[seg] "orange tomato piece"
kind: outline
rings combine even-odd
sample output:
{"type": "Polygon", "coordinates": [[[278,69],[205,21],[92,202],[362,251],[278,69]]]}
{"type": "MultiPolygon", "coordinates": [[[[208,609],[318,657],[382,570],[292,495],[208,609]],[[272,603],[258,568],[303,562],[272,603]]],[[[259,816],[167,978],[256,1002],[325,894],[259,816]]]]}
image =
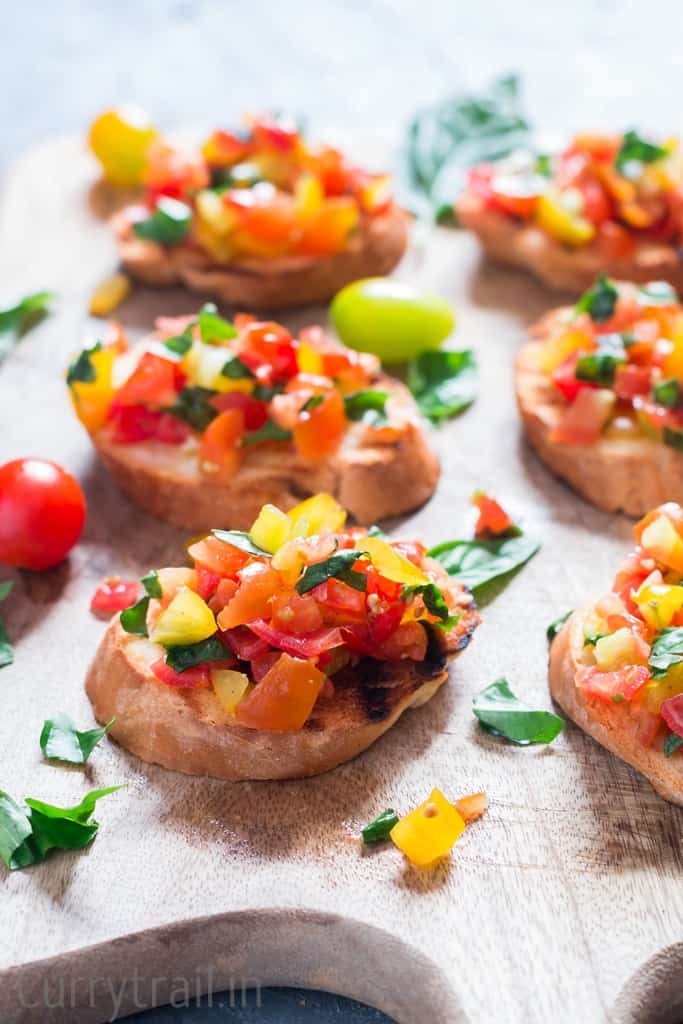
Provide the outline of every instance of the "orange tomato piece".
{"type": "Polygon", "coordinates": [[[244,432],[244,417],[241,410],[233,408],[220,413],[208,426],[202,437],[199,455],[202,472],[213,480],[228,481],[234,476],[238,469],[242,459],[241,442],[244,432]]]}
{"type": "Polygon", "coordinates": [[[193,559],[197,566],[221,576],[232,577],[243,567],[250,557],[247,553],[227,542],[223,541],[210,534],[188,547],[188,555],[193,559]]]}
{"type": "Polygon", "coordinates": [[[326,676],[312,663],[283,653],[249,695],[236,706],[236,719],[244,727],[277,732],[296,731],[304,726],[326,681],[326,676]]]}
{"type": "Polygon", "coordinates": [[[293,429],[294,442],[299,453],[303,458],[315,461],[326,457],[337,449],[347,425],[342,397],[335,389],[322,396],[322,401],[312,409],[300,413],[299,418],[293,429]]]}
{"type": "Polygon", "coordinates": [[[245,567],[240,573],[240,585],[238,591],[221,612],[218,617],[218,625],[221,630],[227,630],[262,618],[269,619],[271,611],[271,601],[282,589],[282,582],[278,572],[267,563],[255,561],[245,567]]]}
{"type": "Polygon", "coordinates": [[[319,211],[308,223],[302,231],[295,251],[307,255],[333,255],[344,250],[347,244],[349,235],[357,226],[359,219],[359,209],[356,201],[349,197],[335,197],[327,200],[319,211]]]}
{"type": "Polygon", "coordinates": [[[395,631],[379,645],[377,657],[383,660],[399,660],[408,659],[420,662],[425,659],[427,647],[427,632],[421,623],[414,621],[402,622],[395,631]]]}
{"type": "Polygon", "coordinates": [[[680,536],[683,537],[683,509],[676,502],[667,502],[648,512],[634,527],[634,535],[637,543],[640,544],[643,532],[649,525],[661,516],[668,518],[680,536]]]}

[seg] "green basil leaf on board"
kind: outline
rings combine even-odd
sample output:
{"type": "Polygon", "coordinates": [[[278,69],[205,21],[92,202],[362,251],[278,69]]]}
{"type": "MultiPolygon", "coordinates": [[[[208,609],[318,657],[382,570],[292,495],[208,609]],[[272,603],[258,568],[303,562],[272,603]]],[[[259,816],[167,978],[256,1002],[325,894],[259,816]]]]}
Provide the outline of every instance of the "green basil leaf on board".
{"type": "Polygon", "coordinates": [[[82,849],[94,840],[100,825],[91,818],[98,800],[124,787],[114,786],[89,792],[81,803],[73,807],[64,808],[31,798],[26,798],[25,806],[21,806],[5,793],[0,793],[0,857],[10,870],[24,868],[44,860],[49,852],[56,849],[82,849]]]}
{"type": "Polygon", "coordinates": [[[518,745],[545,744],[552,742],[564,727],[565,721],[553,712],[542,710],[536,710],[523,703],[511,690],[507,679],[501,678],[488,686],[473,698],[473,712],[485,730],[493,734],[504,738],[518,745]]]}
{"type": "MultiPolygon", "coordinates": [[[[14,660],[14,649],[11,643],[4,624],[0,619],[0,668],[6,667],[12,664],[14,660]]],[[[5,600],[13,588],[13,581],[2,581],[0,584],[0,602],[5,600]]]]}
{"type": "Polygon", "coordinates": [[[50,291],[42,291],[27,295],[14,305],[0,311],[0,364],[4,359],[16,342],[32,328],[42,321],[49,311],[49,307],[57,297],[55,293],[50,291]]]}
{"type": "Polygon", "coordinates": [[[393,808],[389,808],[380,814],[374,821],[363,827],[361,834],[363,842],[366,845],[382,842],[388,839],[391,831],[398,822],[399,818],[393,808]]]}
{"type": "Polygon", "coordinates": [[[504,584],[506,576],[520,568],[536,554],[541,544],[533,538],[523,535],[492,540],[457,540],[440,543],[428,551],[428,555],[438,560],[450,575],[473,591],[479,602],[490,599],[496,588],[489,591],[487,586],[497,581],[504,584]]]}
{"type": "Polygon", "coordinates": [[[162,590],[157,570],[152,570],[140,579],[147,595],[151,598],[160,599],[162,596],[162,590]]]}
{"type": "Polygon", "coordinates": [[[120,622],[123,629],[129,633],[147,637],[148,633],[146,619],[150,598],[149,596],[145,596],[133,605],[120,613],[120,622]]]}
{"type": "Polygon", "coordinates": [[[166,411],[190,424],[196,431],[203,432],[218,414],[216,409],[210,403],[210,399],[217,393],[209,389],[200,386],[184,387],[177,397],[174,405],[167,407],[166,411]]]}
{"type": "Polygon", "coordinates": [[[233,324],[219,315],[215,303],[205,303],[198,315],[198,321],[201,340],[208,344],[233,339],[239,335],[233,324]]]}
{"type": "Polygon", "coordinates": [[[274,420],[267,420],[265,424],[260,429],[248,432],[242,437],[242,445],[247,446],[259,443],[277,441],[289,441],[292,437],[291,431],[282,428],[274,420]]]}
{"type": "Polygon", "coordinates": [[[347,395],[344,399],[345,415],[351,421],[362,422],[377,427],[384,425],[388,422],[386,411],[386,404],[389,396],[387,392],[376,389],[368,389],[347,395]]]}
{"type": "Polygon", "coordinates": [[[353,570],[352,566],[361,557],[361,553],[355,550],[338,552],[322,562],[316,563],[307,567],[296,585],[297,592],[302,595],[308,592],[331,578],[336,578],[359,591],[365,591],[367,583],[366,575],[353,570]]]}
{"type": "Polygon", "coordinates": [[[167,646],[166,664],[174,671],[180,673],[204,662],[228,660],[231,654],[216,635],[194,644],[167,646]]]}
{"type": "Polygon", "coordinates": [[[663,742],[663,752],[667,758],[671,757],[675,753],[683,746],[683,736],[680,735],[674,732],[670,732],[663,742]]]}
{"type": "Polygon", "coordinates": [[[85,349],[73,360],[68,369],[66,379],[69,386],[77,382],[88,383],[93,383],[96,379],[96,371],[91,358],[94,353],[102,350],[103,346],[99,341],[94,346],[85,349]]]}
{"type": "Polygon", "coordinates": [[[447,631],[451,630],[461,618],[459,614],[451,615],[442,593],[435,583],[420,585],[404,586],[400,597],[404,601],[409,601],[416,597],[421,597],[428,612],[440,620],[436,625],[447,631]]]}
{"type": "MultiPolygon", "coordinates": [[[[615,160],[615,166],[619,172],[628,176],[629,164],[635,164],[652,163],[666,156],[668,151],[660,146],[646,141],[633,129],[624,134],[621,146],[615,160]]],[[[636,176],[640,174],[640,169],[635,167],[636,176]]]]}
{"type": "Polygon", "coordinates": [[[618,297],[618,291],[615,285],[604,273],[598,279],[596,283],[582,295],[575,307],[575,313],[587,312],[593,321],[597,323],[607,322],[613,314],[618,297]]]}
{"type": "Polygon", "coordinates": [[[270,559],[272,554],[261,548],[252,541],[248,533],[241,531],[230,531],[218,529],[213,529],[212,534],[220,540],[224,541],[252,555],[270,559]]]}
{"type": "Polygon", "coordinates": [[[642,304],[651,306],[666,305],[676,305],[679,301],[677,293],[673,286],[669,282],[663,281],[654,281],[642,286],[638,288],[638,296],[639,300],[642,304]]]}
{"type": "Polygon", "coordinates": [[[447,419],[459,414],[472,404],[476,397],[477,379],[477,366],[474,354],[471,350],[455,351],[425,351],[410,364],[408,372],[408,384],[423,415],[437,425],[447,419]]]}
{"type": "Polygon", "coordinates": [[[569,619],[573,613],[573,609],[566,613],[555,620],[547,627],[546,634],[548,640],[551,641],[556,637],[564,625],[569,619]]]}
{"type": "Polygon", "coordinates": [[[683,627],[666,627],[656,636],[652,642],[648,664],[651,669],[653,679],[662,678],[673,665],[683,663],[683,627]]]}
{"type": "Polygon", "coordinates": [[[191,224],[192,216],[191,208],[183,202],[168,197],[164,197],[158,200],[155,210],[145,219],[133,223],[133,232],[138,238],[156,243],[165,246],[174,246],[183,242],[187,235],[191,224]]]}
{"type": "Polygon", "coordinates": [[[114,718],[104,726],[85,731],[77,730],[70,718],[64,714],[60,714],[44,722],[40,738],[40,746],[44,756],[48,759],[61,761],[73,764],[85,764],[93,750],[99,743],[114,723],[114,718]]]}

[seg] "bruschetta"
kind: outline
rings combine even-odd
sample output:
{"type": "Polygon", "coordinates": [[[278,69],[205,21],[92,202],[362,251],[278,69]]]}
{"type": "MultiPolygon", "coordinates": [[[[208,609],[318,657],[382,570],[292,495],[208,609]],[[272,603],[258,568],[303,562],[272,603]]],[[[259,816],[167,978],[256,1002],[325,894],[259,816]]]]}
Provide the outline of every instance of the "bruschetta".
{"type": "Polygon", "coordinates": [[[573,613],[552,642],[550,654],[550,689],[555,700],[582,729],[649,779],[656,791],[673,803],[683,805],[683,711],[683,511],[676,503],[666,503],[649,513],[635,527],[636,548],[619,568],[609,594],[573,613]]]}
{"type": "Polygon", "coordinates": [[[359,523],[366,524],[416,508],[432,495],[439,477],[439,464],[412,396],[402,383],[381,373],[378,358],[346,349],[319,327],[304,328],[295,338],[281,325],[240,314],[233,325],[207,305],[195,316],[157,319],[154,333],[130,349],[123,331],[114,324],[105,342],[87,348],[72,362],[67,375],[72,401],[104,465],[129,497],[150,513],[187,530],[208,530],[221,524],[246,529],[266,502],[289,510],[304,496],[323,491],[334,493],[359,523]]]}
{"type": "Polygon", "coordinates": [[[642,138],[636,131],[629,131],[621,135],[578,135],[564,151],[554,156],[519,153],[492,164],[478,165],[470,171],[466,190],[455,205],[459,222],[477,235],[488,255],[496,261],[527,268],[550,287],[580,293],[601,273],[642,283],[655,279],[663,279],[683,291],[683,261],[680,250],[683,239],[683,160],[675,138],[658,143],[642,138]]]}
{"type": "Polygon", "coordinates": [[[180,284],[234,306],[264,309],[296,307],[326,301],[347,283],[363,277],[386,274],[398,263],[406,248],[408,217],[392,199],[390,178],[357,168],[337,148],[310,146],[294,126],[266,117],[250,118],[246,132],[215,131],[198,150],[188,153],[156,137],[148,141],[142,172],[144,191],[140,202],[123,207],[112,219],[123,267],[131,276],[155,286],[180,284]]]}
{"type": "Polygon", "coordinates": [[[113,722],[109,735],[143,760],[186,773],[229,779],[279,779],[315,775],[355,757],[391,727],[406,709],[426,703],[447,679],[447,661],[466,646],[480,619],[470,593],[447,575],[419,541],[394,541],[361,528],[346,529],[344,511],[330,495],[315,495],[288,513],[267,504],[247,533],[216,530],[188,548],[194,567],[160,569],[142,579],[148,595],[112,620],[89,670],[85,686],[99,721],[113,722]]]}
{"type": "Polygon", "coordinates": [[[653,282],[640,286],[601,277],[574,307],[561,307],[544,316],[533,330],[531,340],[521,347],[516,362],[516,395],[526,435],[543,461],[560,477],[597,507],[638,516],[669,498],[683,503],[683,308],[668,282],[653,282]]]}

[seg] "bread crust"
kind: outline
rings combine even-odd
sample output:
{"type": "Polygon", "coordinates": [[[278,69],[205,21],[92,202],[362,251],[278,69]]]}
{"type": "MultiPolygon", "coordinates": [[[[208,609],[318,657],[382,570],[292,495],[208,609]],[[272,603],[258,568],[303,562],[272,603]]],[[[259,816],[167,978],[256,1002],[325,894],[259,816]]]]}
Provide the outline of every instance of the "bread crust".
{"type": "Polygon", "coordinates": [[[439,480],[440,466],[412,396],[400,382],[382,375],[375,384],[392,395],[387,408],[392,429],[376,431],[361,423],[351,424],[338,451],[331,457],[316,463],[304,460],[286,443],[269,443],[251,447],[234,479],[225,484],[200,473],[197,438],[181,448],[150,441],[131,444],[115,444],[107,427],[92,436],[92,440],[105,467],[126,494],[146,511],[180,528],[197,531],[223,527],[248,530],[264,503],[272,503],[287,511],[305,497],[320,492],[332,493],[359,523],[367,525],[392,515],[397,515],[419,507],[431,497],[439,480]]]}
{"type": "Polygon", "coordinates": [[[554,699],[571,719],[603,746],[629,764],[647,778],[658,794],[673,803],[683,807],[683,759],[679,757],[667,758],[661,750],[646,746],[639,740],[637,720],[631,717],[623,704],[613,704],[587,697],[576,685],[575,680],[583,647],[583,622],[589,607],[575,611],[551,644],[549,663],[550,690],[554,699]]]}
{"type": "Polygon", "coordinates": [[[161,648],[144,638],[124,632],[116,615],[107,629],[86,677],[86,689],[98,721],[104,723],[116,719],[108,735],[142,760],[188,774],[209,776],[230,780],[299,778],[322,773],[357,756],[392,726],[405,710],[427,702],[448,678],[447,661],[466,647],[480,619],[475,607],[466,608],[455,629],[447,635],[433,629],[427,661],[421,664],[405,661],[389,663],[363,659],[357,667],[336,674],[334,698],[319,701],[304,728],[294,733],[262,732],[241,727],[221,707],[211,689],[172,688],[157,681],[149,666],[161,656],[161,648]]]}
{"type": "Polygon", "coordinates": [[[543,462],[558,476],[569,483],[577,492],[597,507],[611,511],[622,511],[637,518],[666,501],[683,502],[683,456],[665,444],[644,438],[628,439],[602,438],[590,445],[573,445],[551,441],[551,433],[558,424],[568,405],[539,366],[538,355],[542,342],[530,341],[521,347],[516,358],[515,381],[517,403],[527,437],[543,462]]]}
{"type": "Polygon", "coordinates": [[[683,291],[683,263],[677,249],[668,244],[651,241],[637,241],[633,259],[608,262],[596,246],[590,244],[578,247],[570,247],[552,238],[538,227],[514,219],[487,207],[481,198],[471,193],[464,193],[455,206],[459,222],[477,235],[488,256],[495,261],[529,270],[551,288],[580,294],[593,285],[598,275],[602,273],[614,278],[641,283],[657,280],[667,280],[679,291],[683,291]]]}
{"type": "Polygon", "coordinates": [[[227,265],[218,264],[202,249],[188,245],[168,248],[135,237],[125,210],[114,216],[112,222],[118,241],[122,267],[134,277],[148,284],[165,286],[183,284],[193,291],[208,295],[228,305],[251,309],[281,310],[325,302],[346,284],[364,277],[388,274],[397,264],[405,252],[408,239],[408,214],[393,203],[386,212],[363,220],[359,230],[345,250],[333,256],[309,257],[294,256],[265,260],[250,259],[227,265]]]}

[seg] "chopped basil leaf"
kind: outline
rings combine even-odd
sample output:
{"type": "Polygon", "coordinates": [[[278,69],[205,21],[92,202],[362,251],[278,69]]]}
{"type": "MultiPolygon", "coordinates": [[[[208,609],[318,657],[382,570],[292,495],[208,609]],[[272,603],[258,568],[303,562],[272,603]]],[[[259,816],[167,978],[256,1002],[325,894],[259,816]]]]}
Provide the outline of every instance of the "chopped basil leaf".
{"type": "Polygon", "coordinates": [[[355,571],[351,568],[357,560],[362,557],[362,553],[354,550],[346,550],[338,552],[322,562],[316,563],[307,567],[296,585],[297,592],[302,595],[308,592],[331,578],[336,578],[359,591],[365,591],[367,583],[366,575],[355,571]]]}
{"type": "Polygon", "coordinates": [[[622,337],[618,334],[609,334],[600,336],[597,350],[580,356],[576,364],[575,375],[577,379],[587,381],[608,387],[613,385],[617,366],[627,362],[627,357],[622,337]]]}
{"type": "Polygon", "coordinates": [[[40,746],[43,753],[46,758],[74,764],[84,764],[94,749],[115,722],[114,718],[104,726],[85,731],[78,731],[69,717],[65,713],[45,721],[40,736],[40,746]]]}
{"type": "Polygon", "coordinates": [[[535,173],[548,178],[551,176],[552,170],[552,160],[550,154],[538,154],[534,168],[535,173]]]}
{"type": "Polygon", "coordinates": [[[415,597],[421,597],[428,612],[441,620],[436,625],[446,631],[450,631],[456,625],[460,618],[460,614],[451,615],[441,590],[433,583],[420,585],[405,586],[401,593],[401,599],[408,602],[415,597]]]}
{"type": "Polygon", "coordinates": [[[367,533],[367,537],[378,537],[382,539],[387,539],[388,536],[378,525],[374,524],[368,528],[367,533]]]}
{"type": "Polygon", "coordinates": [[[573,613],[573,609],[566,613],[555,620],[547,627],[546,634],[548,640],[551,641],[556,637],[564,625],[569,619],[573,613]]]}
{"type": "Polygon", "coordinates": [[[218,414],[216,409],[210,403],[209,399],[217,393],[201,386],[185,387],[180,392],[173,406],[166,407],[166,411],[190,424],[196,431],[203,432],[218,414]]]}
{"type": "Polygon", "coordinates": [[[656,402],[668,408],[675,408],[680,404],[681,394],[679,381],[674,378],[663,380],[655,384],[653,388],[653,397],[656,402]]]}
{"type": "Polygon", "coordinates": [[[188,234],[192,218],[192,212],[189,206],[182,202],[168,197],[164,197],[158,200],[156,207],[149,217],[133,224],[133,230],[136,236],[144,240],[149,240],[164,246],[173,246],[182,243],[188,234]]]}
{"type": "Polygon", "coordinates": [[[167,649],[166,662],[173,671],[180,673],[199,664],[209,661],[221,661],[233,657],[217,636],[213,636],[196,644],[168,646],[167,649]]]}
{"type": "Polygon", "coordinates": [[[193,340],[190,327],[180,335],[174,336],[169,338],[164,341],[164,345],[173,353],[180,356],[184,356],[192,346],[193,340]]]}
{"type": "Polygon", "coordinates": [[[393,809],[389,808],[380,814],[375,820],[364,827],[361,832],[363,843],[367,845],[384,841],[389,838],[390,832],[399,821],[399,817],[393,809]]]}
{"type": "Polygon", "coordinates": [[[601,639],[602,639],[609,634],[603,634],[597,633],[584,637],[583,647],[594,646],[601,639]]]}
{"type": "Polygon", "coordinates": [[[636,131],[630,130],[624,134],[621,146],[616,156],[615,165],[618,171],[623,174],[629,170],[628,165],[633,162],[640,163],[652,163],[666,156],[668,151],[660,146],[646,141],[639,136],[636,131]]]}
{"type": "Polygon", "coordinates": [[[683,431],[665,426],[663,430],[663,439],[664,443],[680,452],[683,452],[683,431]]]}
{"type": "Polygon", "coordinates": [[[24,807],[20,806],[5,793],[0,793],[0,857],[10,870],[21,869],[44,860],[47,854],[54,849],[81,849],[88,845],[96,836],[99,826],[92,818],[98,799],[122,789],[120,785],[89,792],[80,804],[69,808],[58,807],[32,798],[26,798],[24,807]]]}
{"type": "Polygon", "coordinates": [[[284,388],[283,384],[269,385],[256,384],[253,390],[252,395],[253,398],[264,402],[270,402],[274,396],[283,392],[284,388]]]}
{"type": "Polygon", "coordinates": [[[668,627],[661,630],[652,642],[648,664],[652,671],[652,677],[656,679],[664,677],[669,669],[674,665],[683,662],[683,627],[668,627]]]}
{"type": "Polygon", "coordinates": [[[230,340],[238,336],[238,332],[232,323],[222,317],[218,314],[216,305],[212,303],[205,303],[198,315],[198,321],[201,340],[208,344],[218,341],[230,340]]]}
{"type": "Polygon", "coordinates": [[[321,405],[324,400],[324,395],[311,395],[301,407],[300,412],[309,412],[321,405]]]}
{"type": "Polygon", "coordinates": [[[501,678],[487,687],[473,698],[473,712],[486,731],[509,740],[517,745],[544,744],[551,743],[564,727],[565,721],[553,712],[533,709],[518,699],[511,690],[506,679],[501,678]]]}
{"type": "Polygon", "coordinates": [[[161,599],[162,595],[162,590],[157,570],[152,570],[141,578],[141,582],[148,596],[151,598],[161,599]]]}
{"type": "Polygon", "coordinates": [[[77,382],[90,383],[95,382],[97,374],[91,359],[92,354],[102,350],[102,344],[98,341],[94,346],[84,349],[69,366],[66,379],[69,386],[77,382]]]}
{"type": "Polygon", "coordinates": [[[461,351],[427,351],[418,356],[408,368],[408,384],[423,415],[437,425],[443,421],[464,411],[476,398],[477,369],[476,358],[471,350],[461,351]]]}
{"type": "Polygon", "coordinates": [[[638,290],[638,299],[641,304],[647,306],[670,305],[674,305],[678,304],[678,296],[676,291],[670,283],[665,281],[655,281],[642,286],[638,290]]]}
{"type": "Polygon", "coordinates": [[[145,596],[132,606],[122,611],[120,615],[120,622],[122,627],[126,632],[146,637],[148,636],[146,618],[150,597],[145,596]]]}
{"type": "MultiPolygon", "coordinates": [[[[0,668],[8,666],[12,664],[14,660],[14,650],[3,622],[0,619],[0,668]]],[[[4,601],[11,591],[13,587],[13,581],[2,581],[0,584],[0,602],[4,601]]]]}
{"type": "Polygon", "coordinates": [[[683,746],[683,736],[680,735],[674,732],[670,732],[663,742],[663,751],[666,757],[669,758],[683,746]]]}
{"type": "Polygon", "coordinates": [[[387,424],[388,420],[386,413],[386,403],[389,396],[387,392],[375,389],[368,389],[347,395],[344,399],[345,415],[351,421],[362,422],[377,427],[387,424]]]}
{"type": "Polygon", "coordinates": [[[229,531],[218,529],[213,529],[212,534],[218,539],[228,543],[250,554],[260,557],[271,558],[271,553],[257,546],[251,539],[248,533],[240,531],[229,531]]]}
{"type": "Polygon", "coordinates": [[[595,284],[582,295],[575,307],[575,313],[587,312],[594,322],[601,323],[609,320],[613,313],[618,297],[618,290],[612,281],[605,275],[601,275],[595,284]]]}
{"type": "Polygon", "coordinates": [[[245,363],[235,354],[230,354],[221,371],[221,375],[231,379],[252,379],[254,375],[245,363]]]}
{"type": "Polygon", "coordinates": [[[211,175],[213,190],[218,191],[223,191],[230,188],[249,188],[265,180],[258,166],[248,162],[241,162],[230,167],[220,168],[212,168],[211,175]]]}
{"type": "Polygon", "coordinates": [[[450,575],[472,590],[481,602],[490,599],[505,582],[508,575],[525,564],[540,548],[540,543],[525,535],[491,540],[458,540],[440,543],[428,551],[429,556],[437,559],[450,575]],[[498,585],[490,590],[487,585],[498,579],[498,585]]]}
{"type": "Polygon", "coordinates": [[[263,427],[258,430],[252,431],[245,434],[242,439],[242,445],[245,446],[264,442],[277,441],[287,441],[292,439],[292,432],[282,428],[272,420],[267,420],[263,427]]]}
{"type": "Polygon", "coordinates": [[[47,291],[43,291],[26,296],[13,306],[0,311],[0,336],[7,335],[0,338],[0,363],[6,357],[15,343],[33,327],[43,320],[49,310],[49,306],[57,297],[55,293],[47,291]]]}

